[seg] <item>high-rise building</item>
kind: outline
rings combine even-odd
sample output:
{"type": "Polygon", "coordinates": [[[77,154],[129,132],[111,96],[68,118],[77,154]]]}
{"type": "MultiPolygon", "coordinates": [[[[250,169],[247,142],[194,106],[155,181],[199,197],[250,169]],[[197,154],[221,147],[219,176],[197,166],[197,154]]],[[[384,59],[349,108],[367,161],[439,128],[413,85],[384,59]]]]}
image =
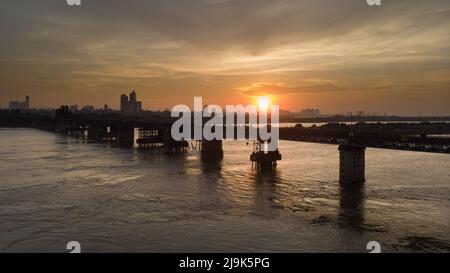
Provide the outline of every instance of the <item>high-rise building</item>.
{"type": "Polygon", "coordinates": [[[360,117],[366,116],[366,114],[364,110],[360,110],[356,112],[357,117],[358,116],[362,116],[360,117]]]}
{"type": "Polygon", "coordinates": [[[120,103],[121,106],[120,107],[121,112],[126,113],[130,112],[129,111],[129,107],[128,96],[127,97],[124,93],[122,96],[121,94],[120,103]]]}
{"type": "Polygon", "coordinates": [[[130,94],[130,103],[135,103],[137,100],[137,96],[135,91],[133,90],[130,94]]]}
{"type": "Polygon", "coordinates": [[[10,101],[9,104],[9,109],[12,110],[29,110],[30,108],[30,98],[31,97],[27,96],[25,97],[25,101],[21,102],[17,101],[10,101]]]}
{"type": "Polygon", "coordinates": [[[321,117],[320,116],[320,110],[318,109],[311,109],[307,108],[309,109],[302,109],[300,113],[300,117],[309,118],[321,117]]]}
{"type": "Polygon", "coordinates": [[[27,110],[31,109],[30,108],[30,96],[27,95],[25,98],[25,107],[23,107],[27,110]]]}
{"type": "Polygon", "coordinates": [[[129,98],[126,94],[121,95],[120,102],[121,108],[121,112],[126,113],[138,113],[142,111],[142,102],[138,101],[137,100],[137,95],[135,91],[134,90],[129,94],[129,98]]]}
{"type": "Polygon", "coordinates": [[[142,102],[141,101],[137,101],[136,104],[135,112],[141,112],[142,110],[142,102]]]}
{"type": "Polygon", "coordinates": [[[10,101],[9,104],[9,109],[12,110],[20,110],[21,108],[21,103],[18,101],[10,101]]]}

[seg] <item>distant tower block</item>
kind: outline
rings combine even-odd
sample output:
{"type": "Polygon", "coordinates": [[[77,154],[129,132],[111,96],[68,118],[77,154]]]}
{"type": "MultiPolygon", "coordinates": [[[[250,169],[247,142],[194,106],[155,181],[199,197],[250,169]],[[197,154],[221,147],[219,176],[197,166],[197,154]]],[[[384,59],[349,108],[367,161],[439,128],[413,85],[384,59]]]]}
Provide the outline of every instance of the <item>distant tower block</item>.
{"type": "Polygon", "coordinates": [[[201,149],[201,157],[203,160],[208,159],[222,159],[223,155],[222,140],[215,140],[209,141],[204,139],[202,140],[201,149]]]}
{"type": "Polygon", "coordinates": [[[27,95],[25,98],[25,108],[24,106],[25,110],[30,110],[30,96],[27,95]]]}
{"type": "Polygon", "coordinates": [[[346,143],[339,146],[340,156],[340,183],[345,184],[360,183],[365,181],[365,147],[360,145],[346,143]]]}

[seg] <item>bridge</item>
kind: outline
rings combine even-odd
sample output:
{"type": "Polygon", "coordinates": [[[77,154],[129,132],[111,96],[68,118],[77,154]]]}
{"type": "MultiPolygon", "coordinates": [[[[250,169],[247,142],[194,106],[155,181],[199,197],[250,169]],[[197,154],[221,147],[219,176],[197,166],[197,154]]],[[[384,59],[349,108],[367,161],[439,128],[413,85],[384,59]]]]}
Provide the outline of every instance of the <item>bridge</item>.
{"type": "Polygon", "coordinates": [[[446,137],[440,137],[441,133],[450,134],[450,126],[446,125],[436,124],[427,123],[405,126],[403,123],[396,126],[379,124],[369,125],[363,123],[351,126],[336,124],[332,124],[320,129],[314,128],[305,128],[301,127],[280,129],[280,139],[286,140],[339,145],[340,173],[340,182],[343,184],[357,183],[365,181],[365,151],[367,147],[422,152],[443,153],[450,154],[450,138],[446,137]]]}
{"type": "MultiPolygon", "coordinates": [[[[366,147],[389,149],[450,154],[450,138],[434,136],[443,134],[450,135],[450,124],[437,124],[425,123],[413,125],[383,125],[377,124],[373,125],[361,124],[352,126],[337,124],[320,127],[305,128],[301,127],[279,129],[281,140],[334,144],[339,146],[340,170],[340,183],[355,183],[365,181],[365,151],[366,147]]],[[[174,120],[166,119],[137,119],[132,117],[108,118],[97,116],[88,117],[84,116],[58,114],[54,117],[51,116],[27,119],[24,124],[27,126],[68,135],[77,138],[83,138],[95,141],[105,141],[127,146],[136,145],[140,148],[163,147],[166,152],[182,152],[191,148],[200,149],[202,160],[220,160],[223,156],[222,140],[214,140],[210,141],[203,139],[193,144],[185,140],[177,141],[173,139],[170,132],[174,120]]],[[[264,143],[258,139],[254,143],[254,149],[249,159],[257,169],[263,171],[273,169],[282,158],[278,150],[270,152],[263,149],[264,143]]],[[[247,140],[249,135],[249,128],[245,126],[247,140]]]]}
{"type": "Polygon", "coordinates": [[[293,128],[280,128],[280,139],[283,140],[307,142],[327,144],[333,144],[340,145],[346,142],[351,134],[353,136],[352,141],[359,144],[358,145],[370,148],[375,148],[399,150],[422,152],[441,153],[450,154],[450,138],[446,137],[435,136],[431,133],[428,135],[422,132],[410,134],[392,134],[386,135],[350,132],[340,132],[336,131],[332,132],[312,131],[300,131],[293,128]]]}

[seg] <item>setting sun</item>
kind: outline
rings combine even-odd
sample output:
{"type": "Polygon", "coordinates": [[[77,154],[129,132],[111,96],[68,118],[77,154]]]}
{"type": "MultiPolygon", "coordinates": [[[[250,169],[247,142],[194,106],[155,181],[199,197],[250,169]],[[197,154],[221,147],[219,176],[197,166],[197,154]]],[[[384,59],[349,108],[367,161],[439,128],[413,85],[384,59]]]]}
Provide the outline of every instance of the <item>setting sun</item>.
{"type": "Polygon", "coordinates": [[[261,97],[259,98],[258,99],[258,105],[259,109],[263,110],[267,110],[270,105],[270,99],[267,97],[261,97]]]}

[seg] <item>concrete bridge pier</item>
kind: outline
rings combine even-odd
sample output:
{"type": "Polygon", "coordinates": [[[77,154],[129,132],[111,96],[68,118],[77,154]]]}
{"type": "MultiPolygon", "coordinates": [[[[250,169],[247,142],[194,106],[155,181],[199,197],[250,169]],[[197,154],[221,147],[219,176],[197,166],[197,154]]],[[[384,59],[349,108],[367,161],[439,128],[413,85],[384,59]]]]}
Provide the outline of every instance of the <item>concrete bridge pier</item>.
{"type": "Polygon", "coordinates": [[[116,136],[115,138],[118,144],[123,145],[133,145],[134,143],[134,128],[123,127],[119,127],[114,129],[115,133],[116,131],[116,136]]]}
{"type": "Polygon", "coordinates": [[[71,124],[63,120],[57,120],[55,126],[55,132],[57,132],[61,134],[68,135],[70,134],[71,124]]]}
{"type": "Polygon", "coordinates": [[[73,125],[69,130],[68,135],[73,136],[71,137],[78,138],[79,136],[79,127],[78,127],[75,125],[73,125]]]}
{"type": "Polygon", "coordinates": [[[67,127],[62,130],[62,131],[64,135],[73,136],[74,134],[74,128],[71,126],[67,126],[67,127]]]}
{"type": "Polygon", "coordinates": [[[101,140],[102,138],[101,133],[102,127],[90,124],[87,130],[88,132],[88,139],[93,140],[101,140]]]}
{"type": "Polygon", "coordinates": [[[69,135],[75,138],[84,138],[85,134],[85,132],[86,128],[84,126],[74,123],[70,128],[68,134],[69,135]]]}
{"type": "Polygon", "coordinates": [[[252,166],[256,168],[257,170],[266,171],[271,171],[276,168],[277,164],[277,160],[278,161],[282,160],[282,156],[277,148],[275,151],[270,151],[266,149],[267,143],[268,142],[258,141],[254,143],[254,150],[250,157],[250,161],[252,162],[252,166]]]}
{"type": "Polygon", "coordinates": [[[87,138],[88,134],[88,127],[84,125],[80,126],[80,138],[85,139],[87,138]]]}
{"type": "Polygon", "coordinates": [[[163,138],[164,151],[168,153],[172,153],[183,152],[189,149],[189,144],[186,140],[177,141],[172,138],[171,132],[170,128],[168,128],[164,130],[162,140],[163,138]]]}
{"type": "Polygon", "coordinates": [[[365,181],[365,149],[367,148],[361,145],[346,143],[348,144],[342,144],[339,146],[340,158],[340,184],[346,184],[361,183],[365,181]]]}
{"type": "Polygon", "coordinates": [[[201,142],[201,158],[202,160],[215,159],[222,159],[224,154],[223,153],[223,145],[222,140],[214,140],[210,141],[203,139],[201,142]]]}

